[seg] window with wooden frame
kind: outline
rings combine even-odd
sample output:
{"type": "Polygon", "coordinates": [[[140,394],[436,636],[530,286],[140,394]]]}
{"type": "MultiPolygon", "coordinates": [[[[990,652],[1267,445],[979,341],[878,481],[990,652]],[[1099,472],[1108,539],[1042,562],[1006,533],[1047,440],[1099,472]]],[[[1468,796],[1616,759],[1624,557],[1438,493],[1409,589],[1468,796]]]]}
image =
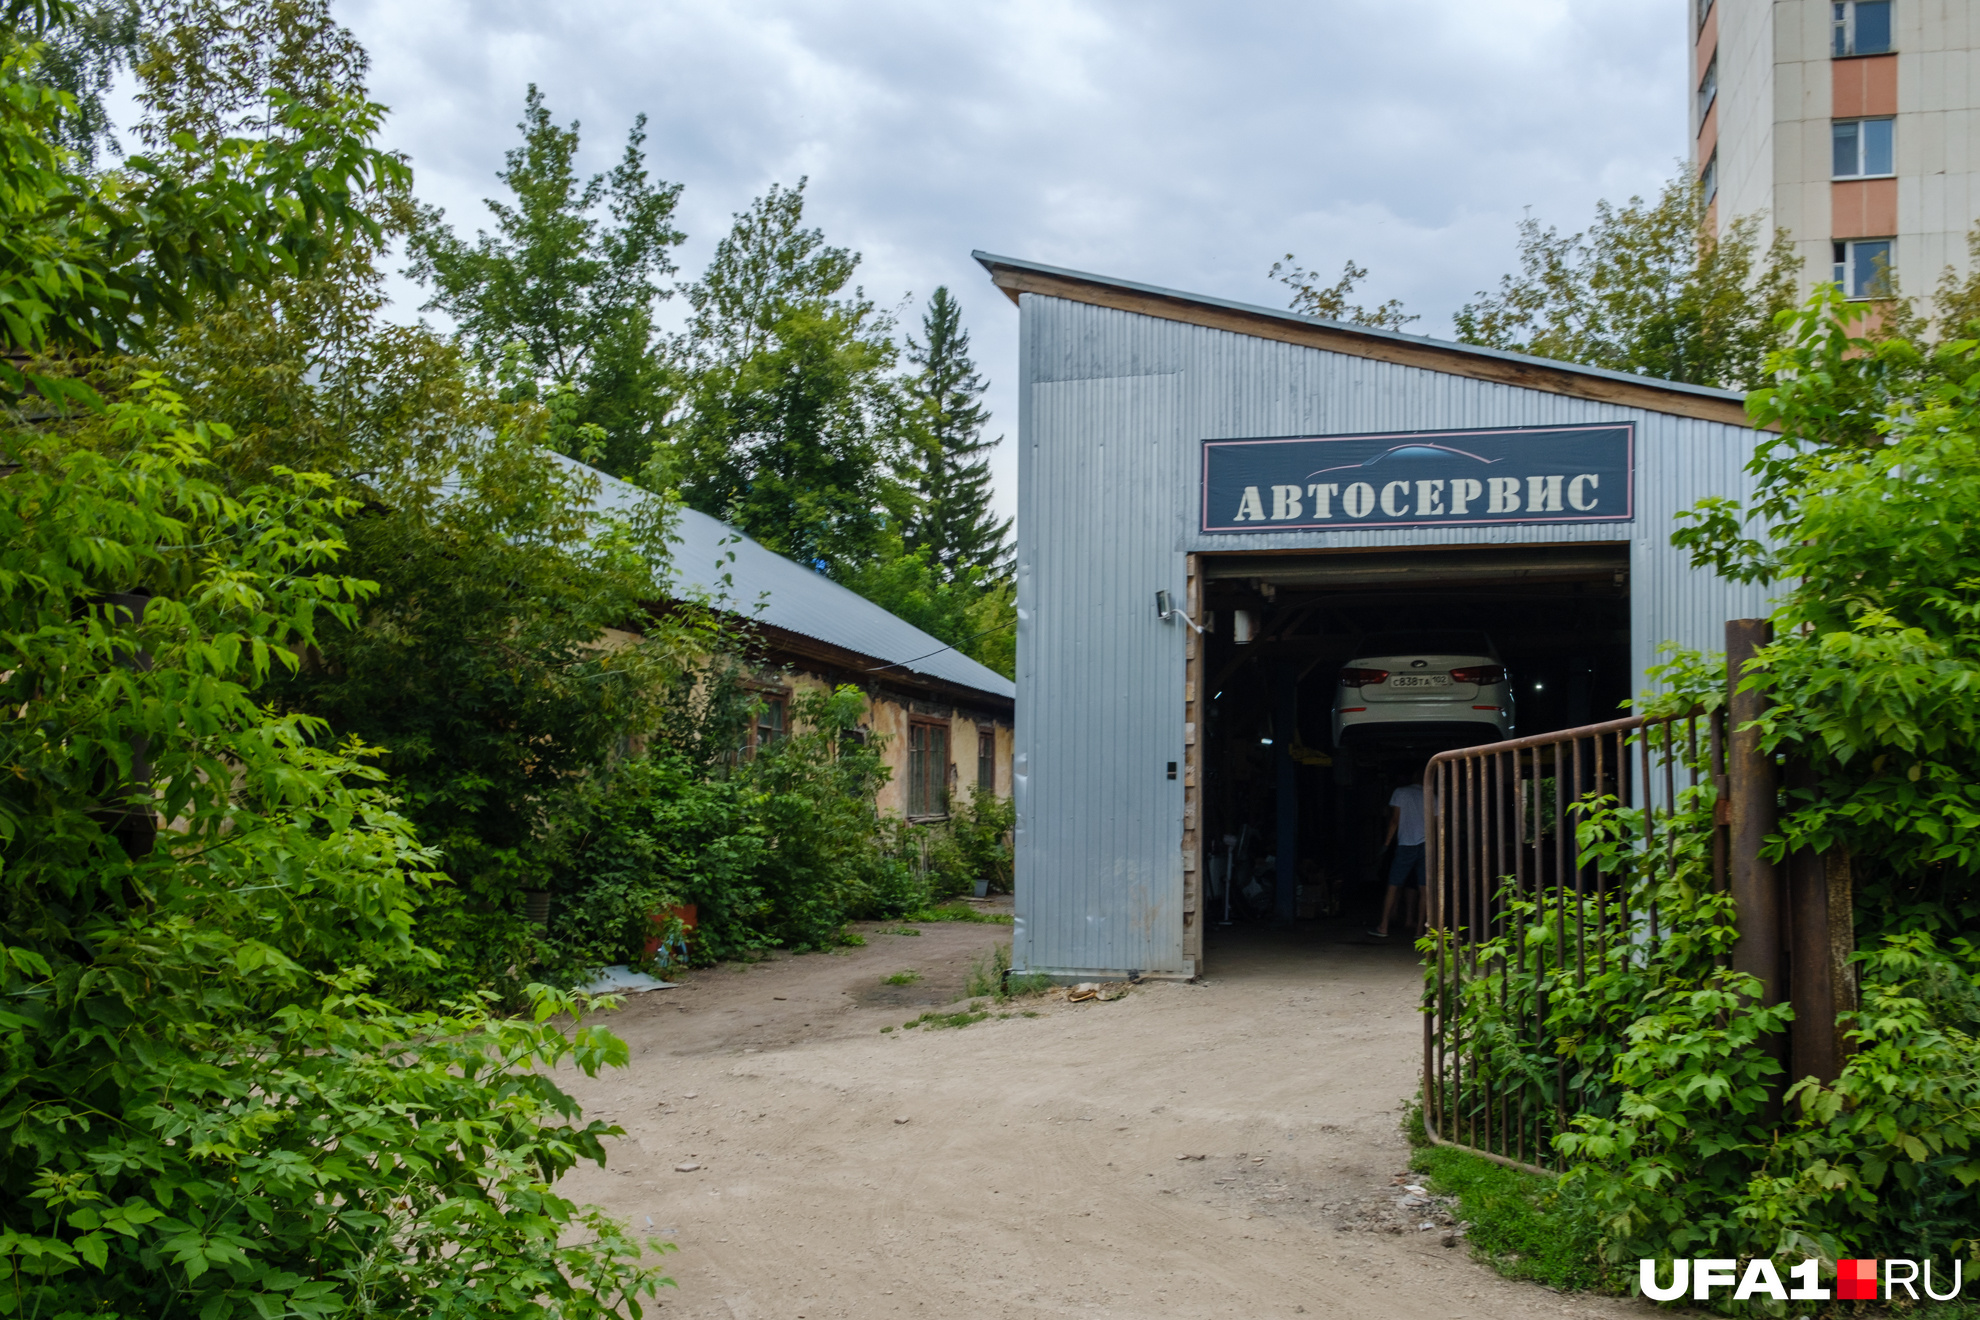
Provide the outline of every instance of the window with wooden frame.
{"type": "Polygon", "coordinates": [[[790,689],[759,680],[744,680],[743,684],[757,704],[744,729],[742,752],[745,757],[753,757],[759,749],[782,740],[788,732],[788,706],[791,695],[790,689]]]}
{"type": "Polygon", "coordinates": [[[760,703],[753,725],[751,744],[753,751],[784,739],[787,731],[787,699],[782,695],[763,694],[759,697],[760,703]]]}
{"type": "Polygon", "coordinates": [[[934,818],[948,815],[949,738],[950,730],[946,723],[917,721],[911,723],[909,728],[908,789],[908,814],[910,818],[934,818]]]}
{"type": "Polygon", "coordinates": [[[994,726],[979,726],[977,741],[977,786],[980,792],[986,795],[994,795],[996,788],[996,743],[994,726]]]}

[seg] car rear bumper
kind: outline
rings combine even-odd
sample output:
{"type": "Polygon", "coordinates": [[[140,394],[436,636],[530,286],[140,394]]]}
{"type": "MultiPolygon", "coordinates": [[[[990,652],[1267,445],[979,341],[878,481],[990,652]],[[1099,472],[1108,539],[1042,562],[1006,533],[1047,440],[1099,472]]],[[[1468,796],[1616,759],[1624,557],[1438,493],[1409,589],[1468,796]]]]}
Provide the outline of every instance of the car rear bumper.
{"type": "Polygon", "coordinates": [[[1438,712],[1434,718],[1396,718],[1393,712],[1374,710],[1334,714],[1334,740],[1337,747],[1362,747],[1375,745],[1442,748],[1480,745],[1511,737],[1510,718],[1495,711],[1479,711],[1474,714],[1460,711],[1438,712]]]}

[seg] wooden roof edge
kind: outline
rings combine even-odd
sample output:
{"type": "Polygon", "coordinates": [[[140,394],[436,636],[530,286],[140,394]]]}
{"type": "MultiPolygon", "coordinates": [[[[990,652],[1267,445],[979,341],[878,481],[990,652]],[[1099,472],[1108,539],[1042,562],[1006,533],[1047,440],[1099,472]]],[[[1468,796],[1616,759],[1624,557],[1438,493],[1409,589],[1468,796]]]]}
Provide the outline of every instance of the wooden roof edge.
{"type": "Polygon", "coordinates": [[[1494,349],[1314,319],[1298,314],[1001,257],[979,251],[972,254],[1015,304],[1027,292],[1219,330],[1501,384],[1755,430],[1746,414],[1743,394],[1629,374],[1494,349]]]}

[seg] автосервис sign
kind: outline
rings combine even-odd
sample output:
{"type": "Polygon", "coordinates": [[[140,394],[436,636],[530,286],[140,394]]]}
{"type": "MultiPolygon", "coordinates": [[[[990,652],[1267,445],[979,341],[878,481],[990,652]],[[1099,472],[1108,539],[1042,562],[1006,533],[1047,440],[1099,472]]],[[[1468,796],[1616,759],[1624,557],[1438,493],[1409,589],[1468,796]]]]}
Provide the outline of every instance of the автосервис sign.
{"type": "Polygon", "coordinates": [[[1353,528],[1632,521],[1634,423],[1202,441],[1201,532],[1242,533],[1353,528]]]}

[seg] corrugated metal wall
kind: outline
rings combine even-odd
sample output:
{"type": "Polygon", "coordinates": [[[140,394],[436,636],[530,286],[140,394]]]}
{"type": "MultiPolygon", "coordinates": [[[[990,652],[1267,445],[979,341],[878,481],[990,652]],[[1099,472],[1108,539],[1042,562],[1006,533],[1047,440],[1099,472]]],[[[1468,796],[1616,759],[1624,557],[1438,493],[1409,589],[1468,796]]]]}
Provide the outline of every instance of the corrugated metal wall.
{"type": "Polygon", "coordinates": [[[1180,710],[1185,661],[1179,627],[1157,619],[1153,592],[1173,583],[1174,534],[1167,516],[1183,437],[1177,426],[1182,377],[1164,374],[1034,384],[1028,391],[1032,434],[1050,439],[1024,448],[1020,520],[1054,532],[1020,568],[1019,686],[1033,697],[1019,702],[1018,893],[1052,897],[1021,907],[1023,926],[1014,933],[1014,962],[1040,967],[1163,970],[1182,966],[1182,783],[1166,777],[1166,763],[1182,759],[1175,717],[1180,710]]]}
{"type": "Polygon", "coordinates": [[[1152,593],[1164,587],[1182,601],[1187,553],[1448,544],[1478,545],[1630,540],[1632,657],[1640,675],[1664,641],[1717,650],[1724,619],[1764,614],[1764,594],[1693,571],[1668,542],[1675,512],[1710,494],[1743,496],[1752,433],[1739,428],[1445,375],[1026,293],[1021,297],[1018,713],[1016,966],[1062,973],[1182,970],[1181,783],[1165,778],[1166,762],[1183,760],[1183,626],[1158,621],[1152,593]],[[1614,421],[1637,422],[1635,523],[1204,536],[1195,530],[1200,439],[1614,421]]]}

